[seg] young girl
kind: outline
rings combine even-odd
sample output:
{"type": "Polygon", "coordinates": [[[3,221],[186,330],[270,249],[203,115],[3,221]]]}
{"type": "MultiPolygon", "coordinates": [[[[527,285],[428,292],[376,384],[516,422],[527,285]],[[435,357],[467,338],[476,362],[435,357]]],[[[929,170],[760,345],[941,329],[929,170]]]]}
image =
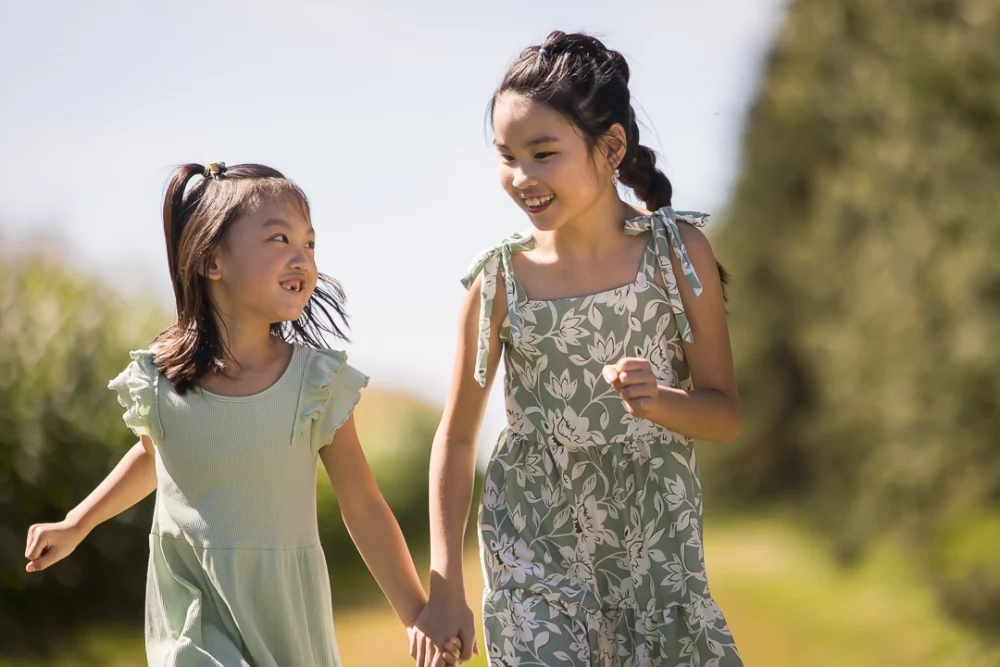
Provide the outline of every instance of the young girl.
{"type": "Polygon", "coordinates": [[[740,431],[741,417],[727,330],[722,277],[701,227],[707,215],[672,211],[670,181],[656,168],[654,153],[641,143],[628,88],[629,69],[622,56],[588,35],[553,32],[542,45],[526,49],[508,71],[490,105],[502,186],[532,222],[532,233],[514,235],[478,258],[463,283],[471,289],[465,301],[454,382],[434,447],[431,467],[432,579],[430,600],[423,614],[432,638],[458,632],[466,658],[473,644],[472,614],[464,602],[462,546],[473,481],[476,439],[489,389],[502,354],[508,424],[487,467],[480,511],[480,544],[485,578],[484,621],[487,647],[492,665],[736,666],[742,663],[727,624],[708,590],[703,556],[700,485],[692,439],[728,442],[740,431]],[[617,183],[630,187],[649,210],[635,209],[620,199],[617,183]]]}
{"type": "Polygon", "coordinates": [[[334,318],[344,318],[340,285],[316,271],[310,210],[304,193],[278,171],[252,163],[228,168],[220,164],[180,166],[169,183],[163,209],[167,254],[176,300],[177,322],[157,337],[150,350],[131,353],[132,363],[110,383],[125,410],[124,421],[140,439],[103,483],[61,522],[31,526],[26,552],[28,572],[39,571],[66,557],[93,528],[157,490],[147,579],[146,650],[150,666],[336,666],[340,662],[334,634],[328,574],[318,536],[315,489],[317,457],[321,459],[338,496],[344,521],[362,556],[410,634],[412,656],[457,662],[457,648],[450,644],[444,654],[431,645],[415,621],[426,599],[399,527],[374,482],[357,437],[352,414],[368,378],[347,364],[345,354],[322,346],[323,332],[344,337],[334,318]]]}

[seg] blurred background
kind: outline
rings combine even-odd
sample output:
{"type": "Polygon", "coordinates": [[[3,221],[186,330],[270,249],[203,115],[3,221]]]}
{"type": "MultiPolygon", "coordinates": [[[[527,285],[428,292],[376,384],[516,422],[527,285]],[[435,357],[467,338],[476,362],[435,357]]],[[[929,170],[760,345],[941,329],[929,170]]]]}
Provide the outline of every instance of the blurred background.
{"type": "MultiPolygon", "coordinates": [[[[351,362],[374,377],[356,416],[366,451],[423,571],[427,562],[427,460],[453,361],[461,276],[476,252],[528,224],[496,185],[495,158],[484,130],[485,105],[511,59],[553,29],[594,31],[633,65],[632,89],[645,119],[643,142],[659,150],[679,208],[711,211],[715,251],[733,274],[730,320],[746,419],[744,434],[731,446],[702,445],[708,576],[749,666],[1000,665],[1000,155],[1000,5],[994,0],[652,0],[462,3],[235,1],[149,3],[0,0],[0,667],[144,665],[141,626],[150,501],[98,528],[72,556],[43,575],[26,576],[22,551],[29,524],[60,519],[100,481],[132,442],[107,383],[173,316],[158,213],[163,185],[173,165],[189,161],[263,162],[301,183],[312,200],[320,268],[345,283],[352,320],[351,362]]],[[[409,665],[405,636],[349,541],[327,481],[320,479],[320,523],[334,588],[337,632],[346,665],[409,665]]],[[[505,417],[496,389],[480,444],[484,460],[505,417]]],[[[481,581],[471,529],[467,573],[470,603],[478,610],[481,581]]]]}

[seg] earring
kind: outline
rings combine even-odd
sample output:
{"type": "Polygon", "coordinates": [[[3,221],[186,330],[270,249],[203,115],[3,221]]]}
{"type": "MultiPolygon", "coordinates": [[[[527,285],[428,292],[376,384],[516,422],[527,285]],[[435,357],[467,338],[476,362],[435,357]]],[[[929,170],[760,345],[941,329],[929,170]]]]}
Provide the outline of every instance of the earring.
{"type": "Polygon", "coordinates": [[[614,186],[617,186],[619,182],[620,178],[620,173],[619,169],[615,168],[613,172],[612,177],[612,182],[614,186]]]}

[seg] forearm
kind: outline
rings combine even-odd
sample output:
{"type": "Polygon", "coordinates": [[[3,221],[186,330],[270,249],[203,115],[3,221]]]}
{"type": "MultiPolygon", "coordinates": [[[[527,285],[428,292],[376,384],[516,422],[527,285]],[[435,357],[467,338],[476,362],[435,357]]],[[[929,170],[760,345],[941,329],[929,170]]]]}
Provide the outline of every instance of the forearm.
{"type": "Polygon", "coordinates": [[[403,624],[410,625],[419,615],[427,601],[426,594],[420,581],[404,538],[395,517],[383,499],[379,497],[358,507],[342,507],[342,515],[350,535],[370,571],[403,624]]]}
{"type": "Polygon", "coordinates": [[[742,423],[741,410],[739,401],[718,390],[708,389],[687,391],[660,385],[654,405],[647,418],[659,425],[694,439],[725,443],[731,441],[739,434],[742,423]]]}
{"type": "Polygon", "coordinates": [[[432,590],[435,582],[444,580],[449,588],[464,595],[463,563],[465,531],[467,525],[475,480],[476,447],[474,443],[457,441],[444,434],[439,434],[432,449],[430,469],[430,497],[431,567],[433,573],[437,575],[432,577],[432,590]]]}
{"type": "Polygon", "coordinates": [[[136,443],[123,457],[113,470],[87,498],[67,514],[66,520],[78,525],[84,535],[90,532],[96,526],[130,508],[153,492],[157,486],[154,455],[148,452],[142,443],[136,443]]]}

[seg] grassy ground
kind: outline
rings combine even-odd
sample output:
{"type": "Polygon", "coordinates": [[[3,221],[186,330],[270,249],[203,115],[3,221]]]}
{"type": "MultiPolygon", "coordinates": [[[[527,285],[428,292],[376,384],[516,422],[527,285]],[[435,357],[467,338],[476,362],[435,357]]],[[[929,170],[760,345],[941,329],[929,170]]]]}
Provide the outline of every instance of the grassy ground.
{"type": "MultiPolygon", "coordinates": [[[[709,579],[749,667],[869,667],[952,667],[994,667],[1000,664],[1000,652],[990,654],[936,612],[926,591],[915,584],[916,578],[890,548],[874,556],[860,568],[846,572],[835,567],[818,541],[778,521],[742,521],[710,525],[706,538],[709,579]]],[[[346,666],[403,667],[409,663],[405,633],[384,603],[367,608],[342,611],[336,616],[338,638],[346,666]]],[[[47,664],[62,667],[129,667],[143,664],[140,635],[103,631],[88,636],[61,660],[47,664]]],[[[478,584],[481,580],[476,554],[469,554],[467,582],[478,584]]],[[[470,605],[478,611],[481,587],[469,590],[470,605]]],[[[480,667],[487,663],[481,656],[468,665],[480,667]]],[[[23,663],[8,663],[3,667],[29,667],[23,663]]]]}

